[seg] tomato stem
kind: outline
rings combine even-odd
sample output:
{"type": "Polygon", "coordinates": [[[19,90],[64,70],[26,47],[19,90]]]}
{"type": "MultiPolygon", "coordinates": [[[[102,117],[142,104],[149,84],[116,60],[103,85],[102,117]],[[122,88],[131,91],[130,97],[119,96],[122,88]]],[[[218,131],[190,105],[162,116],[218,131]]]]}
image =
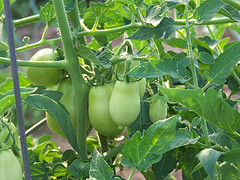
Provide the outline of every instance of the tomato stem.
{"type": "Polygon", "coordinates": [[[102,151],[102,153],[109,151],[108,150],[108,142],[107,137],[98,133],[98,137],[102,151]]]}
{"type": "Polygon", "coordinates": [[[202,127],[203,125],[203,130],[205,142],[207,147],[210,148],[211,146],[211,145],[208,135],[208,131],[206,123],[206,120],[202,118],[201,117],[202,127]]]}
{"type": "Polygon", "coordinates": [[[63,0],[53,0],[53,3],[56,13],[57,20],[61,35],[65,56],[67,63],[67,70],[69,73],[71,77],[74,89],[75,96],[76,100],[76,106],[77,112],[76,110],[77,120],[77,139],[79,147],[79,153],[80,157],[84,160],[88,160],[87,153],[86,143],[85,122],[85,113],[88,94],[89,88],[82,83],[83,79],[82,75],[81,74],[80,67],[77,54],[75,50],[68,23],[65,10],[64,7],[63,0]]]}
{"type": "Polygon", "coordinates": [[[117,155],[117,154],[121,152],[121,151],[124,147],[125,144],[120,144],[120,145],[104,153],[104,159],[107,160],[111,159],[112,158],[117,155]]]}
{"type": "Polygon", "coordinates": [[[132,179],[134,174],[135,174],[136,168],[137,167],[133,168],[129,177],[128,180],[131,180],[132,179]]]}

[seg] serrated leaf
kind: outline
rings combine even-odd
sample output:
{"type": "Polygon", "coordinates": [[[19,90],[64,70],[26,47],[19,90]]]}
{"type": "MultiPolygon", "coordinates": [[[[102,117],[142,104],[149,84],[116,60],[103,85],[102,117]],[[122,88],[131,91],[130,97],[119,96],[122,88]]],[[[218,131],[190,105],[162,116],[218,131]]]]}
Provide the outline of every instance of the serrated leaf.
{"type": "MultiPolygon", "coordinates": [[[[12,89],[3,94],[0,94],[0,105],[1,103],[0,110],[0,114],[3,114],[4,113],[15,104],[15,97],[14,90],[12,89]]],[[[22,99],[28,96],[34,92],[35,90],[36,92],[36,88],[20,88],[21,95],[22,99]]]]}
{"type": "Polygon", "coordinates": [[[150,28],[145,26],[140,27],[132,36],[128,37],[128,39],[139,40],[148,40],[152,38],[154,35],[155,39],[160,39],[158,38],[164,37],[164,39],[166,39],[175,31],[180,28],[182,27],[174,24],[174,20],[172,18],[164,17],[158,26],[154,28],[150,28]]]}
{"type": "Polygon", "coordinates": [[[68,141],[77,152],[79,152],[79,148],[74,131],[73,127],[69,118],[69,115],[65,108],[58,102],[55,101],[55,100],[41,94],[33,94],[24,99],[24,102],[28,104],[30,109],[40,110],[44,110],[46,111],[57,121],[68,141]]]}
{"type": "Polygon", "coordinates": [[[213,64],[214,62],[214,61],[213,57],[209,54],[205,52],[200,52],[198,57],[198,61],[199,59],[202,63],[207,64],[213,64]]]}
{"type": "Polygon", "coordinates": [[[103,67],[103,65],[93,52],[92,53],[91,49],[86,46],[82,45],[80,45],[78,49],[78,52],[77,52],[79,56],[90,61],[91,62],[92,62],[97,65],[101,67],[103,67]]]}
{"type": "Polygon", "coordinates": [[[45,3],[45,6],[41,8],[40,13],[40,17],[41,21],[42,21],[47,24],[49,24],[51,20],[52,21],[54,19],[55,15],[55,10],[53,6],[49,1],[46,5],[45,3]]]}
{"type": "Polygon", "coordinates": [[[163,94],[164,94],[174,101],[179,103],[198,114],[201,117],[220,128],[230,133],[235,133],[240,127],[240,114],[237,110],[232,108],[229,104],[222,99],[214,89],[210,88],[207,92],[206,94],[200,89],[195,90],[189,89],[179,89],[159,87],[163,94]]]}
{"type": "Polygon", "coordinates": [[[111,168],[106,162],[100,153],[95,149],[93,153],[93,156],[91,161],[89,174],[90,178],[90,180],[111,180],[113,176],[113,172],[111,168]]]}
{"type": "Polygon", "coordinates": [[[175,78],[180,80],[180,81],[184,82],[184,80],[182,76],[178,73],[176,69],[177,69],[175,64],[173,64],[173,62],[166,58],[162,59],[164,60],[152,60],[149,62],[143,63],[138,66],[134,68],[129,72],[127,74],[132,76],[144,78],[151,78],[165,75],[169,75],[175,78]]]}
{"type": "Polygon", "coordinates": [[[177,115],[165,120],[161,120],[150,126],[147,131],[144,132],[142,137],[141,138],[141,133],[139,131],[135,133],[131,140],[130,140],[126,143],[122,152],[123,157],[122,162],[124,166],[132,168],[136,168],[141,171],[142,170],[147,171],[151,166],[153,164],[157,162],[162,158],[162,154],[168,151],[170,147],[168,143],[174,139],[174,138],[176,126],[177,122],[180,121],[180,117],[181,116],[177,115]]]}
{"type": "Polygon", "coordinates": [[[163,39],[162,41],[170,46],[174,47],[183,48],[181,49],[186,49],[188,47],[187,44],[186,40],[179,38],[173,38],[169,39],[163,39]]]}
{"type": "Polygon", "coordinates": [[[210,148],[209,148],[202,150],[198,155],[197,154],[198,158],[201,162],[205,170],[212,180],[214,180],[214,174],[216,167],[216,163],[218,159],[223,153],[210,148]]]}
{"type": "Polygon", "coordinates": [[[211,77],[211,82],[218,84],[222,84],[224,83],[226,78],[230,75],[232,70],[236,64],[240,59],[240,42],[237,43],[227,49],[222,53],[215,59],[215,63],[210,65],[209,74],[210,79],[211,77]]]}
{"type": "Polygon", "coordinates": [[[197,7],[193,14],[193,16],[198,22],[199,23],[206,22],[212,19],[217,12],[223,7],[226,5],[225,3],[219,0],[207,0],[203,2],[202,2],[199,7],[197,7]]]}
{"type": "Polygon", "coordinates": [[[228,151],[220,157],[220,160],[225,161],[231,163],[240,163],[240,148],[238,148],[236,149],[230,150],[228,151]]]}
{"type": "Polygon", "coordinates": [[[97,2],[97,3],[91,1],[90,4],[89,3],[91,9],[95,16],[99,16],[103,14],[107,9],[107,7],[108,7],[106,3],[97,2]]]}
{"type": "Polygon", "coordinates": [[[85,178],[89,176],[90,164],[90,162],[82,162],[81,160],[77,159],[73,161],[69,167],[69,172],[75,177],[81,179],[82,177],[82,180],[85,176],[85,178]]]}

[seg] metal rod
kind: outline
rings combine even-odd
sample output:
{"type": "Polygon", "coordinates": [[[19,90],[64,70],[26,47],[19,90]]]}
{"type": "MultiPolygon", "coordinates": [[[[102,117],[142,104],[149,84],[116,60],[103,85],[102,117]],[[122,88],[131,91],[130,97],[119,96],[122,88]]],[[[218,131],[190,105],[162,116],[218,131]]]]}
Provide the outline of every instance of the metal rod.
{"type": "Polygon", "coordinates": [[[27,180],[31,180],[31,176],[29,163],[28,154],[27,148],[25,131],[23,114],[22,107],[20,90],[18,73],[18,69],[16,59],[16,55],[14,43],[14,39],[12,21],[12,17],[10,4],[9,0],[4,0],[4,5],[6,21],[7,28],[7,32],[9,47],[10,57],[11,61],[11,65],[13,81],[15,96],[15,101],[17,113],[17,117],[19,126],[19,130],[21,145],[23,161],[25,175],[25,179],[27,180]]]}

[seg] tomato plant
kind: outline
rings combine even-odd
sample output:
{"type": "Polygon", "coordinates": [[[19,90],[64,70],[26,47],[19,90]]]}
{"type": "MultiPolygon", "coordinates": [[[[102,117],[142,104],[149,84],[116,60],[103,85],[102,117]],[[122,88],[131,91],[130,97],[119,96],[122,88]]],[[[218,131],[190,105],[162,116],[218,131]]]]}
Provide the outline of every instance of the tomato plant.
{"type": "MultiPolygon", "coordinates": [[[[131,180],[136,172],[142,175],[142,179],[152,180],[165,179],[174,179],[171,172],[178,171],[183,180],[222,179],[238,179],[240,175],[240,121],[239,104],[240,82],[239,57],[240,47],[239,37],[240,3],[236,0],[169,0],[165,1],[155,0],[107,0],[103,1],[65,0],[51,0],[39,7],[39,12],[23,18],[15,14],[13,22],[16,32],[16,37],[21,36],[19,28],[41,27],[42,32],[41,37],[32,37],[30,32],[24,31],[23,42],[16,41],[17,65],[24,67],[19,74],[20,86],[24,115],[28,110],[44,111],[46,117],[35,124],[25,132],[27,139],[29,168],[23,167],[29,170],[33,179],[127,179],[131,180]],[[50,141],[51,137],[45,136],[35,138],[29,136],[45,123],[56,134],[65,138],[72,149],[62,151],[55,142],[50,141]],[[132,173],[127,177],[119,174],[119,170],[130,168],[132,173]],[[34,47],[40,49],[36,54],[27,56],[27,61],[20,58],[26,56],[27,52],[33,52],[34,47]],[[50,31],[57,34],[50,38],[50,31]]],[[[5,78],[10,64],[9,51],[13,46],[6,41],[7,23],[3,1],[0,0],[0,71],[1,75],[0,94],[0,118],[13,123],[17,120],[16,114],[19,110],[15,103],[13,84],[12,78],[5,78]]],[[[21,150],[16,132],[23,130],[20,125],[17,130],[0,124],[0,153],[10,152],[12,158],[22,159],[21,150]]],[[[12,0],[11,5],[14,10],[19,2],[12,0]]]]}

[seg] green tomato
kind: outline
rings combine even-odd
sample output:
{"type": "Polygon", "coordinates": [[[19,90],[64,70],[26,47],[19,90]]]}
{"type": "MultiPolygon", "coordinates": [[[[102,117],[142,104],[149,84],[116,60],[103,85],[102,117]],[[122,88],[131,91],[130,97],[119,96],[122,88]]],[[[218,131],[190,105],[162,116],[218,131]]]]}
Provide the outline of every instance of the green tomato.
{"type": "MultiPolygon", "coordinates": [[[[26,72],[28,79],[37,85],[41,85],[47,87],[53,86],[57,84],[60,80],[62,76],[62,71],[61,69],[45,68],[27,67],[26,72]]],[[[55,61],[58,55],[57,52],[53,52],[53,50],[49,48],[44,48],[46,49],[42,49],[33,55],[30,61],[55,61]]]]}
{"type": "Polygon", "coordinates": [[[22,170],[21,166],[19,162],[13,153],[12,150],[8,149],[9,150],[0,150],[0,179],[3,180],[22,180],[23,178],[22,174],[22,170]]]}
{"type": "Polygon", "coordinates": [[[124,128],[120,128],[120,130],[118,127],[113,121],[110,115],[109,110],[109,103],[113,88],[113,86],[109,84],[104,84],[104,85],[92,87],[89,92],[89,115],[90,121],[94,129],[98,131],[101,135],[115,137],[119,136],[122,132],[123,132],[124,128]]]}
{"type": "Polygon", "coordinates": [[[139,89],[139,93],[140,99],[142,99],[145,93],[146,87],[146,78],[142,78],[141,80],[137,82],[138,84],[139,89]]]}
{"type": "MultiPolygon", "coordinates": [[[[75,95],[73,91],[73,87],[72,82],[70,79],[65,79],[59,84],[58,91],[61,91],[63,94],[62,99],[61,97],[60,101],[66,108],[69,113],[71,122],[73,126],[75,132],[76,134],[77,128],[77,123],[76,110],[75,95]]],[[[50,130],[55,134],[61,137],[65,138],[65,136],[63,132],[57,122],[52,116],[47,113],[46,112],[47,123],[50,130]]],[[[87,122],[86,123],[86,128],[88,129],[91,124],[87,122]]],[[[89,118],[86,118],[86,122],[87,120],[89,118]]]]}
{"type": "Polygon", "coordinates": [[[158,122],[156,121],[161,120],[166,119],[167,115],[167,108],[168,110],[167,102],[162,98],[160,98],[154,101],[150,104],[149,115],[150,119],[152,122],[153,123],[158,122]]]}
{"type": "Polygon", "coordinates": [[[128,82],[117,81],[115,84],[113,91],[111,96],[109,105],[110,115],[112,119],[119,128],[122,128],[131,124],[136,120],[140,112],[140,101],[138,83],[136,82],[132,82],[126,83],[128,82]]]}

